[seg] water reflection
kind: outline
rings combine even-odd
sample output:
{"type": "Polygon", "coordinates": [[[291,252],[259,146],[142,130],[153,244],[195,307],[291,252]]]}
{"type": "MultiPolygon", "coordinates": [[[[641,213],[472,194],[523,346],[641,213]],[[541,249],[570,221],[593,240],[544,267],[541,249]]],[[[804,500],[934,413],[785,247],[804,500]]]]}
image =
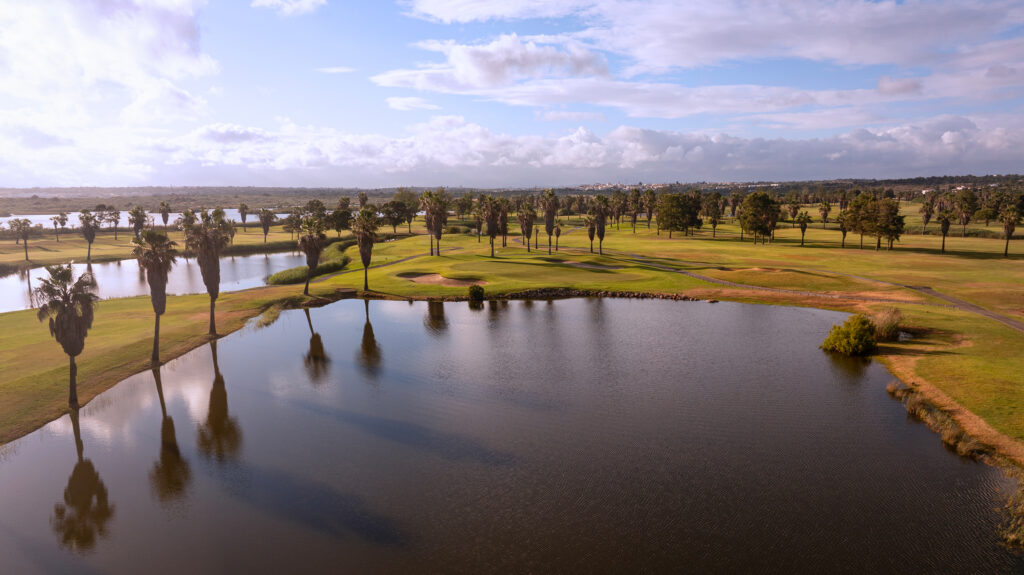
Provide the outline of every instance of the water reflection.
{"type": "Polygon", "coordinates": [[[51,525],[62,547],[78,552],[86,552],[94,548],[98,537],[105,537],[107,533],[107,524],[114,515],[115,508],[109,501],[107,490],[92,461],[83,457],[84,445],[82,439],[78,412],[74,410],[70,413],[77,453],[77,460],[63,494],[63,503],[55,504],[51,525]]]}
{"type": "Polygon", "coordinates": [[[181,454],[177,441],[173,419],[167,414],[160,369],[156,368],[152,370],[162,413],[160,455],[149,475],[151,486],[159,501],[166,503],[184,498],[191,479],[191,471],[189,463],[181,454]]]}
{"type": "Polygon", "coordinates": [[[831,365],[839,372],[852,379],[861,378],[871,363],[870,359],[862,357],[854,357],[831,353],[827,353],[830,359],[831,365]]]}
{"type": "Polygon", "coordinates": [[[369,300],[365,300],[365,321],[363,330],[360,350],[357,356],[358,363],[362,367],[366,374],[375,379],[378,375],[382,356],[378,343],[374,335],[373,327],[370,321],[369,314],[369,300]]]}
{"type": "Polygon", "coordinates": [[[214,339],[210,344],[214,372],[214,380],[210,395],[208,415],[206,421],[199,426],[197,439],[199,451],[207,458],[213,458],[220,462],[237,458],[241,449],[242,435],[237,420],[229,416],[228,403],[225,381],[219,367],[217,352],[217,343],[214,339]]]}
{"type": "Polygon", "coordinates": [[[445,316],[444,303],[437,301],[429,301],[427,304],[427,313],[424,319],[424,324],[428,332],[432,335],[439,335],[446,331],[448,327],[448,322],[445,316]]]}
{"type": "Polygon", "coordinates": [[[327,375],[329,370],[328,366],[330,359],[326,353],[324,345],[320,334],[316,332],[312,323],[309,309],[304,309],[309,329],[311,335],[309,345],[309,349],[307,353],[304,357],[304,364],[311,381],[315,385],[323,382],[327,375]]]}

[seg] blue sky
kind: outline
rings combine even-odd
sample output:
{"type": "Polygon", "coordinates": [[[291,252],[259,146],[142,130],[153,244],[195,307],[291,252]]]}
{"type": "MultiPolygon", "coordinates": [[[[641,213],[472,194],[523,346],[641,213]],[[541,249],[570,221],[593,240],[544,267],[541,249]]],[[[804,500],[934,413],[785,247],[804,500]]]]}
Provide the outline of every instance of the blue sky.
{"type": "Polygon", "coordinates": [[[631,0],[506,0],[500,3],[475,0],[248,0],[207,2],[202,0],[0,0],[0,186],[103,185],[196,185],[377,186],[414,185],[519,186],[648,181],[730,181],[1024,172],[1024,4],[1018,1],[843,2],[832,0],[792,0],[787,2],[631,0]]]}

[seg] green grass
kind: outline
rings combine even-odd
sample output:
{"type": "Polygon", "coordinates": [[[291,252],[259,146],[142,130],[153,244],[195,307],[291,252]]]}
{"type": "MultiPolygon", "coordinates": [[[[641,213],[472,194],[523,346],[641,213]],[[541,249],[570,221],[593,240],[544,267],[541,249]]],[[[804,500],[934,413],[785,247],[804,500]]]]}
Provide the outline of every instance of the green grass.
{"type": "MultiPolygon", "coordinates": [[[[858,250],[856,236],[848,236],[847,249],[839,249],[840,234],[833,229],[810,228],[803,248],[799,244],[799,230],[782,226],[770,246],[738,241],[739,231],[731,221],[720,226],[715,240],[708,229],[690,237],[659,235],[641,223],[634,235],[628,225],[607,230],[604,255],[591,254],[585,230],[569,230],[580,223],[578,218],[562,218],[561,251],[548,256],[546,235],[541,237],[542,250],[528,252],[510,236],[508,248],[498,247],[492,259],[486,236],[479,243],[475,235],[444,235],[439,256],[428,257],[429,239],[422,234],[376,244],[368,276],[372,292],[389,297],[466,297],[466,288],[414,283],[408,274],[435,273],[453,279],[483,279],[488,297],[541,287],[607,291],[652,292],[757,303],[777,303],[873,314],[893,304],[868,302],[857,298],[890,298],[909,302],[896,305],[904,317],[903,323],[921,335],[910,342],[882,344],[880,358],[908,378],[928,381],[1007,436],[1024,441],[1024,335],[993,320],[962,311],[931,305],[931,298],[898,285],[928,286],[1010,317],[1024,318],[1024,245],[1011,245],[1011,258],[1003,258],[1001,239],[948,237],[946,255],[938,254],[939,237],[924,235],[905,236],[894,251],[858,250]],[[823,298],[722,286],[652,267],[627,254],[645,254],[660,265],[738,283],[844,296],[848,299],[823,298]]],[[[65,412],[67,360],[31,311],[0,314],[0,363],[5,377],[0,382],[0,442],[8,441],[65,412]]],[[[130,374],[147,368],[153,315],[147,297],[102,302],[79,363],[83,402],[130,374]]],[[[206,341],[207,298],[203,296],[170,297],[162,325],[163,358],[171,358],[206,341]]],[[[299,286],[275,286],[222,295],[218,305],[218,326],[224,334],[279,302],[302,303],[299,286]]],[[[313,298],[331,298],[339,289],[362,289],[362,264],[354,246],[339,241],[325,251],[325,258],[352,257],[349,269],[319,278],[310,285],[313,298]]],[[[236,236],[236,243],[262,243],[262,235],[252,231],[236,236]]],[[[102,253],[125,253],[127,238],[116,245],[103,244],[102,253]]],[[[70,255],[77,249],[63,241],[57,254],[70,255]]],[[[412,231],[423,234],[423,222],[417,221],[412,231]]],[[[461,225],[455,217],[448,224],[461,225]]]]}

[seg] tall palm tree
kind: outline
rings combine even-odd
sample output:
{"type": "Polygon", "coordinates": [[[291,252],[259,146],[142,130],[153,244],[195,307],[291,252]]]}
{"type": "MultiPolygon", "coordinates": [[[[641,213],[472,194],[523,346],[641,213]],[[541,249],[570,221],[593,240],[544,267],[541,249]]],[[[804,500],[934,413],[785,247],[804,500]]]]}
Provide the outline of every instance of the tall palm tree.
{"type": "Polygon", "coordinates": [[[1004,209],[999,215],[999,220],[1002,225],[1004,230],[1005,240],[1004,257],[1008,257],[1009,242],[1015,231],[1016,226],[1020,219],[1020,215],[1015,207],[1010,206],[1004,209]]]}
{"type": "Polygon", "coordinates": [[[96,216],[87,210],[82,210],[79,216],[81,233],[87,242],[87,262],[91,262],[91,247],[95,239],[99,226],[96,216]]]}
{"type": "MultiPolygon", "coordinates": [[[[60,240],[59,228],[60,224],[60,215],[56,215],[49,218],[52,223],[55,231],[56,240],[59,244],[60,240]]],[[[66,214],[65,217],[66,219],[66,214]]]]}
{"type": "Polygon", "coordinates": [[[321,218],[315,215],[304,216],[301,224],[303,232],[298,241],[298,248],[306,255],[307,271],[303,294],[308,296],[310,281],[315,272],[325,245],[326,237],[324,233],[325,224],[321,218]]]}
{"type": "Polygon", "coordinates": [[[104,537],[107,533],[107,524],[114,516],[115,508],[109,501],[108,491],[91,460],[84,458],[84,445],[82,440],[78,411],[72,411],[70,415],[77,452],[77,460],[63,493],[62,502],[54,505],[54,514],[51,520],[51,526],[58,538],[58,542],[62,547],[79,552],[87,552],[95,546],[98,537],[104,537]]]}
{"type": "Polygon", "coordinates": [[[176,433],[173,419],[168,415],[162,387],[161,373],[159,367],[154,367],[152,371],[159,399],[162,414],[161,427],[161,445],[159,458],[150,473],[150,482],[154,492],[161,502],[168,502],[183,497],[191,478],[191,470],[188,462],[182,455],[176,439],[176,433]]]}
{"type": "Polygon", "coordinates": [[[160,213],[163,223],[164,227],[167,227],[170,214],[171,210],[170,205],[165,201],[161,201],[158,207],[158,212],[160,213]]]}
{"type": "Polygon", "coordinates": [[[236,419],[230,417],[229,412],[225,380],[219,368],[217,352],[217,340],[211,340],[210,344],[214,374],[214,379],[210,394],[208,414],[205,422],[198,427],[197,440],[199,451],[208,458],[213,458],[220,462],[235,458],[238,454],[242,441],[242,434],[236,419]]]}
{"type": "Polygon", "coordinates": [[[587,233],[590,243],[590,253],[593,253],[593,242],[595,237],[596,229],[595,218],[591,215],[586,215],[584,218],[584,225],[587,229],[587,233]]]}
{"type": "Polygon", "coordinates": [[[603,195],[597,195],[594,199],[591,209],[594,219],[595,228],[599,243],[599,253],[603,256],[603,240],[605,236],[605,231],[607,219],[610,212],[609,202],[607,197],[603,195]]]}
{"type": "Polygon", "coordinates": [[[534,221],[536,217],[536,213],[532,201],[527,201],[519,208],[517,216],[525,246],[528,252],[530,251],[530,240],[533,234],[534,229],[534,221]]]}
{"type": "Polygon", "coordinates": [[[147,281],[150,287],[151,301],[155,316],[154,336],[151,363],[155,366],[159,366],[159,348],[160,318],[166,311],[166,287],[168,279],[168,274],[176,261],[178,253],[176,249],[177,243],[168,239],[166,233],[147,228],[136,238],[132,240],[133,247],[132,256],[137,259],[140,269],[145,269],[147,281]]]}
{"type": "Polygon", "coordinates": [[[554,235],[555,221],[559,206],[559,202],[557,197],[553,190],[548,189],[542,196],[540,200],[542,208],[544,212],[545,230],[548,237],[548,253],[551,254],[552,242],[552,236],[554,235]]]}
{"type": "Polygon", "coordinates": [[[378,220],[376,212],[370,208],[363,208],[353,220],[351,226],[351,230],[356,239],[362,262],[364,269],[364,291],[368,291],[368,268],[371,260],[373,245],[376,238],[376,233],[378,226],[378,220]]]}
{"type": "Polygon", "coordinates": [[[937,220],[940,226],[940,231],[942,236],[941,253],[945,253],[945,245],[947,236],[953,220],[953,214],[948,211],[942,211],[937,215],[937,220]]]}
{"type": "Polygon", "coordinates": [[[819,213],[822,219],[822,226],[824,230],[828,221],[828,217],[831,211],[831,203],[827,200],[822,200],[819,206],[819,213]]]}
{"type": "Polygon", "coordinates": [[[487,226],[487,232],[489,239],[492,259],[495,255],[495,240],[500,230],[499,219],[500,221],[500,204],[491,196],[480,196],[478,208],[487,226]]]}
{"type": "Polygon", "coordinates": [[[147,215],[144,209],[140,206],[136,206],[130,210],[128,215],[129,223],[132,228],[135,239],[138,238],[146,222],[147,215]]]}
{"type": "Polygon", "coordinates": [[[71,409],[77,410],[79,406],[77,392],[77,367],[75,359],[83,350],[86,336],[93,323],[95,305],[99,298],[95,293],[96,283],[91,273],[85,273],[75,280],[72,265],[46,266],[49,277],[41,279],[34,293],[39,306],[37,314],[39,321],[49,318],[49,330],[68,356],[70,361],[69,399],[68,404],[71,409]]]}
{"type": "Polygon", "coordinates": [[[28,243],[31,236],[32,229],[32,225],[29,219],[14,218],[9,221],[8,225],[17,240],[20,240],[24,248],[24,255],[25,261],[29,261],[28,248],[28,243]]]}
{"type": "Polygon", "coordinates": [[[217,217],[203,210],[198,219],[197,223],[185,229],[186,235],[186,244],[195,254],[200,267],[201,274],[210,300],[209,335],[216,336],[215,311],[215,303],[219,296],[220,272],[220,255],[223,249],[228,245],[229,239],[228,225],[221,215],[217,217]]]}
{"type": "Polygon", "coordinates": [[[811,217],[806,211],[802,211],[793,221],[799,226],[801,233],[801,246],[805,245],[804,244],[804,240],[806,231],[808,226],[812,221],[811,217]]]}
{"type": "MultiPolygon", "coordinates": [[[[559,248],[559,244],[558,244],[560,236],[562,232],[562,228],[560,223],[556,222],[554,229],[555,243],[555,251],[557,252],[559,248]]],[[[635,228],[635,221],[634,223],[634,230],[635,228]]]]}
{"type": "Polygon", "coordinates": [[[267,237],[272,226],[277,218],[276,214],[272,210],[265,208],[261,208],[257,213],[257,217],[260,223],[264,237],[264,243],[267,244],[267,237]]]}
{"type": "Polygon", "coordinates": [[[243,232],[247,231],[246,223],[249,212],[249,206],[243,202],[239,206],[238,210],[242,225],[243,225],[243,232]]]}

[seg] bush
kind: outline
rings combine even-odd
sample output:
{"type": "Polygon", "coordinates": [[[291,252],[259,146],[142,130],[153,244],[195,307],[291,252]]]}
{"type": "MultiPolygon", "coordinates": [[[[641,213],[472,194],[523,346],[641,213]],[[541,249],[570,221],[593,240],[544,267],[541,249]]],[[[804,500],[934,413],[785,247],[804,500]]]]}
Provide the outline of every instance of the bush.
{"type": "Polygon", "coordinates": [[[883,310],[872,319],[875,326],[875,336],[878,341],[894,341],[899,338],[900,326],[902,315],[900,311],[894,307],[888,307],[883,310]]]}
{"type": "Polygon", "coordinates": [[[833,326],[821,347],[823,350],[851,356],[858,356],[870,354],[876,349],[875,327],[867,317],[861,314],[855,314],[849,318],[841,325],[833,326]]]}
{"type": "Polygon", "coordinates": [[[476,301],[478,302],[484,300],[484,288],[479,285],[471,285],[468,289],[468,293],[470,301],[476,301]]]}
{"type": "MultiPolygon", "coordinates": [[[[297,267],[288,269],[272,275],[267,279],[267,284],[272,285],[287,285],[305,283],[308,266],[299,266],[297,267]]],[[[351,260],[349,256],[345,255],[341,259],[328,261],[318,265],[312,277],[317,277],[323,275],[340,271],[346,267],[351,260]]]]}

